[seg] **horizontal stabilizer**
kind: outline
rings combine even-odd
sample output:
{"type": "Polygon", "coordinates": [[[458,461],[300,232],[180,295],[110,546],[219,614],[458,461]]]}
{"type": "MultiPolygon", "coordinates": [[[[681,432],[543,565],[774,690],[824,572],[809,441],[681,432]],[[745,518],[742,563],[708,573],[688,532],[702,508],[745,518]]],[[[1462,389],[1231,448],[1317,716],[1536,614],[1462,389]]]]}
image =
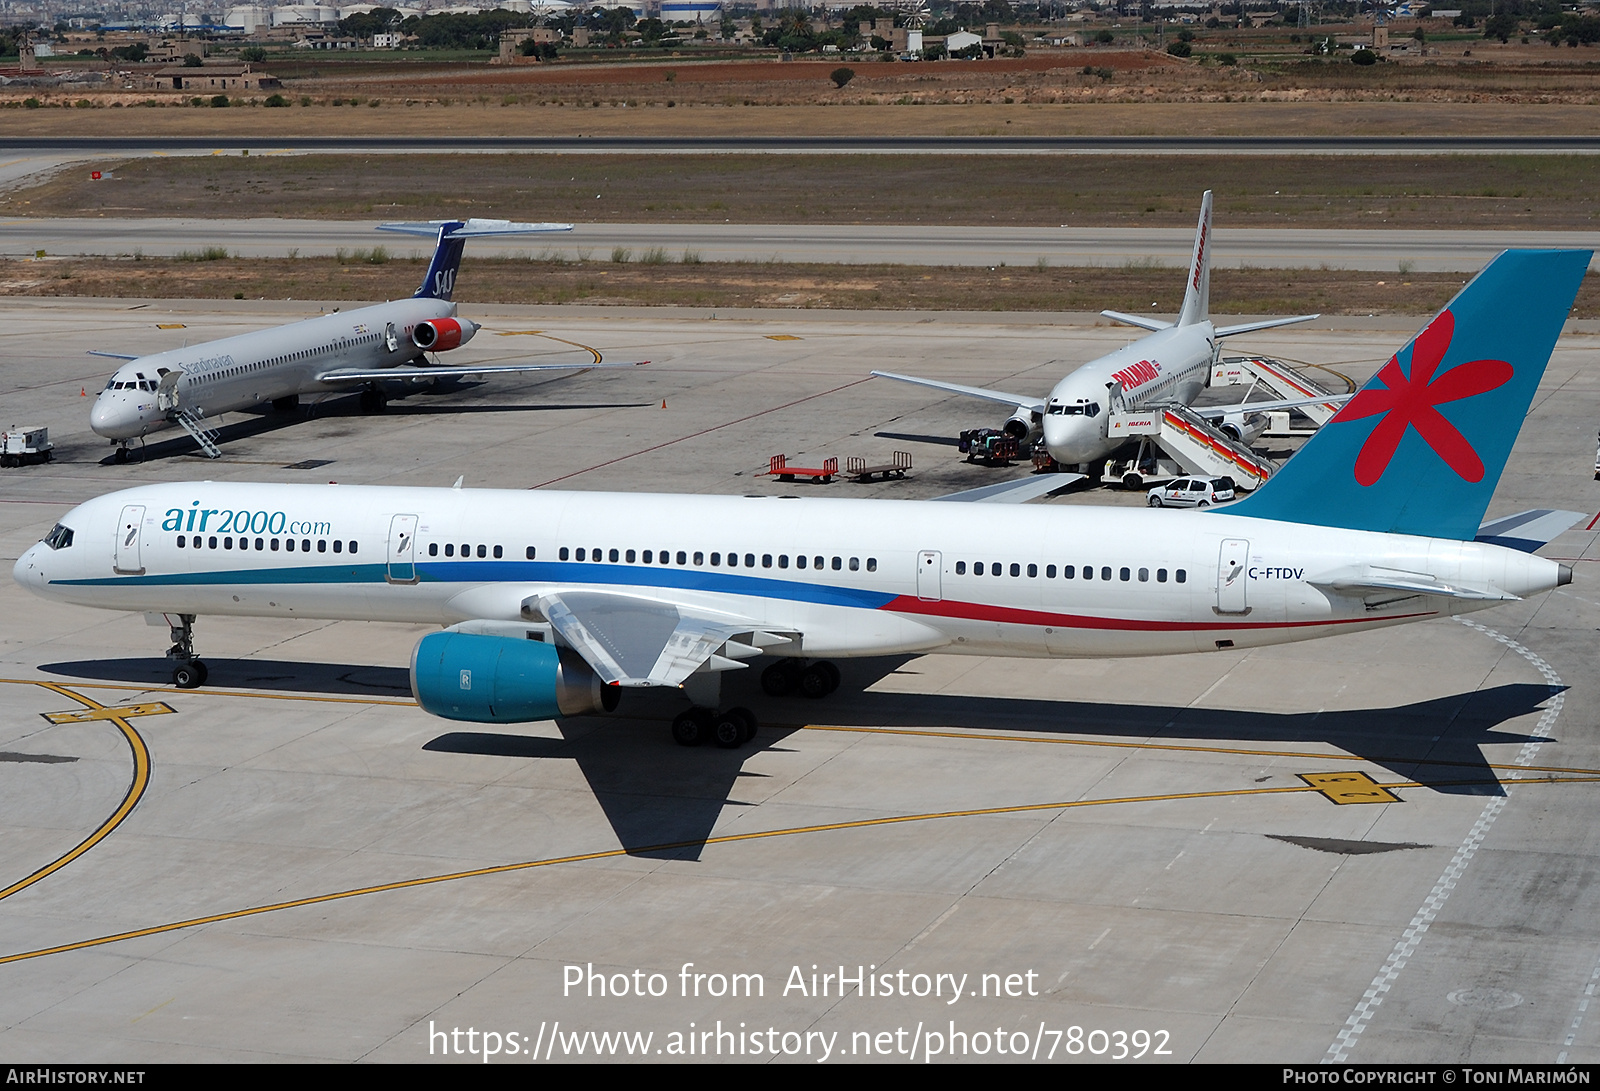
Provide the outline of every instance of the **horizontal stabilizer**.
{"type": "Polygon", "coordinates": [[[1047,473],[1031,475],[1020,479],[990,485],[933,498],[933,501],[1007,503],[1019,504],[1066,488],[1086,479],[1085,475],[1073,473],[1047,473]]]}
{"type": "Polygon", "coordinates": [[[1045,408],[1044,401],[1030,395],[1020,395],[989,389],[969,386],[875,370],[871,375],[923,386],[985,400],[1042,414],[1045,408]]]}
{"type": "MultiPolygon", "coordinates": [[[[460,238],[572,231],[574,225],[566,223],[534,223],[514,222],[506,220],[472,218],[444,234],[446,238],[460,238]]],[[[439,238],[441,226],[459,222],[451,220],[432,221],[388,222],[379,224],[377,230],[439,238]]]]}
{"type": "Polygon", "coordinates": [[[1395,593],[1438,596],[1473,601],[1519,601],[1519,596],[1491,588],[1480,588],[1459,584],[1447,584],[1428,574],[1366,566],[1360,566],[1306,581],[1316,586],[1347,594],[1395,593]]]}
{"type": "Polygon", "coordinates": [[[1169,322],[1111,310],[1101,310],[1100,315],[1116,322],[1155,332],[1171,328],[1173,324],[1169,322]]]}
{"type": "Polygon", "coordinates": [[[337,369],[318,376],[317,381],[331,386],[352,385],[366,382],[389,381],[427,382],[439,379],[532,372],[585,370],[601,368],[627,368],[647,365],[649,361],[618,363],[510,364],[500,364],[479,366],[397,367],[382,369],[337,369]]]}
{"type": "Polygon", "coordinates": [[[1270,319],[1247,323],[1215,328],[1214,334],[1218,339],[1256,331],[1310,321],[1320,318],[1321,314],[1310,314],[1291,317],[1270,319]]]}
{"type": "Polygon", "coordinates": [[[1583,513],[1546,509],[1536,509],[1484,522],[1479,528],[1474,541],[1502,546],[1530,553],[1535,552],[1585,517],[1583,513]]]}

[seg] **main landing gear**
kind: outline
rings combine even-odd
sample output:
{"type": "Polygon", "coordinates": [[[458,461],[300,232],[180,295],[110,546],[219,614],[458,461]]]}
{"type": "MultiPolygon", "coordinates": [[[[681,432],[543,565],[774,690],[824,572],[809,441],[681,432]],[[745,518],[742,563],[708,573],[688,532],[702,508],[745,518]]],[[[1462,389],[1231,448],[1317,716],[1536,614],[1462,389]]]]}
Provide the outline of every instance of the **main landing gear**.
{"type": "Polygon", "coordinates": [[[207,682],[208,670],[205,664],[195,656],[193,645],[193,625],[195,614],[177,615],[180,625],[170,626],[170,635],[173,643],[166,654],[168,659],[173,660],[172,675],[173,684],[180,689],[195,689],[207,682]]]}
{"type": "Polygon", "coordinates": [[[707,708],[695,707],[680,714],[673,720],[672,729],[673,740],[683,746],[694,747],[710,740],[723,749],[735,749],[754,739],[758,729],[758,721],[750,710],[738,706],[717,713],[707,708]]]}
{"type": "Polygon", "coordinates": [[[386,413],[388,402],[388,395],[378,383],[372,383],[362,390],[359,401],[360,407],[365,413],[386,413]]]}
{"type": "Polygon", "coordinates": [[[796,691],[809,698],[819,699],[833,693],[840,685],[840,674],[836,666],[830,662],[820,660],[807,664],[800,659],[786,658],[766,667],[761,676],[762,689],[770,696],[781,697],[796,691]]]}

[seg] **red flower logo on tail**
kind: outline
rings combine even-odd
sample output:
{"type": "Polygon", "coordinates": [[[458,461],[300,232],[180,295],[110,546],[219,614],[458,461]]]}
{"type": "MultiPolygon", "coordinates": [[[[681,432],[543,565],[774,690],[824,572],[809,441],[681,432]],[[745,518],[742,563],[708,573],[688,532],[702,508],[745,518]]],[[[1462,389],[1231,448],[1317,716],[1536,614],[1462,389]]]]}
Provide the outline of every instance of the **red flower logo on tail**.
{"type": "Polygon", "coordinates": [[[1407,430],[1413,427],[1439,457],[1463,479],[1476,484],[1486,473],[1481,459],[1466,438],[1434,407],[1491,391],[1507,383],[1515,373],[1510,363],[1499,360],[1477,360],[1459,364],[1435,380],[1433,374],[1448,350],[1454,331],[1454,318],[1449,311],[1442,312],[1414,341],[1410,377],[1404,374],[1395,355],[1376,376],[1387,389],[1363,389],[1329,423],[1355,420],[1385,413],[1361,448],[1354,466],[1355,479],[1363,486],[1373,486],[1385,472],[1407,430]]]}

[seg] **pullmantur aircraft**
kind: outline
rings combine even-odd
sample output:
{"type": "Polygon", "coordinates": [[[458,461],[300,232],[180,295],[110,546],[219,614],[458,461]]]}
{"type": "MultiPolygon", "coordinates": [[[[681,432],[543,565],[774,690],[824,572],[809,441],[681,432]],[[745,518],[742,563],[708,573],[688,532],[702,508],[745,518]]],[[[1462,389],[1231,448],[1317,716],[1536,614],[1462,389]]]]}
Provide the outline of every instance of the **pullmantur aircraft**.
{"type": "Polygon", "coordinates": [[[91,406],[90,428],[116,444],[115,461],[126,462],[131,442],[168,427],[183,427],[210,458],[221,456],[209,419],[226,412],[261,409],[265,404],[282,413],[297,407],[299,397],[364,387],[361,405],[369,411],[382,411],[392,383],[433,383],[436,379],[636,365],[630,364],[500,364],[464,367],[427,366],[426,353],[447,351],[468,342],[481,326],[458,316],[452,294],[466,239],[475,237],[569,231],[571,224],[474,220],[384,223],[378,229],[436,238],[436,249],[420,288],[409,298],[344,312],[338,312],[278,327],[138,357],[108,352],[92,353],[130,361],[118,369],[91,406]]]}
{"type": "Polygon", "coordinates": [[[478,723],[526,722],[612,710],[626,687],[680,687],[692,704],[672,725],[677,741],[737,747],[755,735],[755,716],[744,708],[720,709],[720,675],[763,655],[780,657],[761,676],[766,691],[825,696],[839,681],[829,658],[934,652],[1049,658],[1159,655],[1278,644],[1476,611],[1569,583],[1571,569],[1532,553],[1582,516],[1532,511],[1479,526],[1591,257],[1589,251],[1523,250],[1500,254],[1269,481],[1246,500],[1209,510],[1010,505],[976,521],[964,505],[934,502],[192,482],[147,485],[99,497],[75,508],[15,563],[14,579],[45,599],[146,614],[171,626],[174,682],[192,688],[207,677],[191,642],[196,615],[375,620],[446,626],[419,639],[411,658],[411,685],[421,707],[441,718],[478,723]]]}
{"type": "MultiPolygon", "coordinates": [[[[1110,319],[1154,332],[1110,353],[1082,365],[1060,380],[1045,398],[879,371],[870,374],[1016,407],[1002,428],[1020,441],[1042,440],[1053,459],[1063,466],[1078,466],[1082,472],[1128,443],[1130,435],[1108,428],[1112,415],[1167,406],[1189,406],[1211,382],[1222,338],[1317,319],[1315,314],[1216,327],[1209,318],[1210,243],[1213,199],[1211,191],[1204,192],[1185,296],[1175,323],[1107,310],[1100,313],[1110,319]]],[[[1322,395],[1192,410],[1197,416],[1221,423],[1217,438],[1248,443],[1266,426],[1266,412],[1341,401],[1341,396],[1322,395]]],[[[1242,467],[1245,487],[1254,479],[1247,467],[1242,467]]],[[[1194,466],[1191,472],[1213,472],[1211,467],[1194,466]]]]}

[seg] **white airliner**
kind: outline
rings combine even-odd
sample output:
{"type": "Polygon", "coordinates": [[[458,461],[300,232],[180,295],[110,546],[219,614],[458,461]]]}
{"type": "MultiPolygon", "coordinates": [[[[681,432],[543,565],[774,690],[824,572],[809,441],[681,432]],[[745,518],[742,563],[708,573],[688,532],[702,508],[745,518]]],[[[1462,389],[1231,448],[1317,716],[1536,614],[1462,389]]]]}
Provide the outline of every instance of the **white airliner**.
{"type": "Polygon", "coordinates": [[[1538,511],[1479,525],[1590,259],[1589,251],[1508,251],[1493,262],[1251,498],[1222,508],[1184,512],[1125,507],[1009,506],[975,519],[964,505],[932,502],[188,482],[139,486],[80,504],[15,563],[15,580],[46,599],[146,614],[172,627],[175,684],[195,687],[207,677],[191,643],[196,615],[383,620],[448,626],[419,640],[410,663],[413,691],[425,710],[449,719],[488,723],[521,722],[610,710],[624,687],[681,686],[694,703],[673,725],[677,740],[737,746],[754,736],[755,717],[743,708],[718,710],[720,673],[773,654],[761,681],[773,694],[794,686],[820,697],[839,680],[828,658],[930,652],[1037,657],[1141,656],[1263,646],[1479,610],[1569,583],[1571,569],[1531,553],[1581,516],[1538,511]]]}
{"type": "MultiPolygon", "coordinates": [[[[1058,382],[1046,399],[876,370],[870,374],[1016,407],[1002,428],[1022,442],[1041,439],[1057,464],[1087,468],[1128,443],[1127,437],[1108,434],[1109,412],[1175,405],[1189,406],[1210,382],[1222,338],[1320,318],[1315,314],[1217,327],[1209,319],[1209,277],[1212,193],[1204,192],[1187,287],[1177,322],[1173,323],[1108,310],[1100,313],[1116,321],[1154,332],[1077,368],[1058,382]]],[[[1223,433],[1235,440],[1251,441],[1266,423],[1265,412],[1341,400],[1337,396],[1254,402],[1243,406],[1197,408],[1195,414],[1221,423],[1223,433]]]]}
{"type": "Polygon", "coordinates": [[[220,454],[208,421],[223,413],[259,409],[268,404],[280,412],[294,408],[300,396],[363,387],[363,407],[380,411],[387,399],[386,384],[475,376],[632,365],[628,364],[504,364],[470,367],[426,367],[426,353],[448,351],[470,340],[480,325],[458,317],[452,293],[466,238],[572,230],[570,224],[474,220],[381,224],[378,229],[437,238],[436,249],[420,289],[410,298],[344,312],[338,312],[274,328],[137,357],[105,352],[94,353],[129,361],[117,370],[91,407],[91,429],[117,444],[116,461],[128,459],[130,442],[166,428],[183,427],[211,458],[220,454]]]}

